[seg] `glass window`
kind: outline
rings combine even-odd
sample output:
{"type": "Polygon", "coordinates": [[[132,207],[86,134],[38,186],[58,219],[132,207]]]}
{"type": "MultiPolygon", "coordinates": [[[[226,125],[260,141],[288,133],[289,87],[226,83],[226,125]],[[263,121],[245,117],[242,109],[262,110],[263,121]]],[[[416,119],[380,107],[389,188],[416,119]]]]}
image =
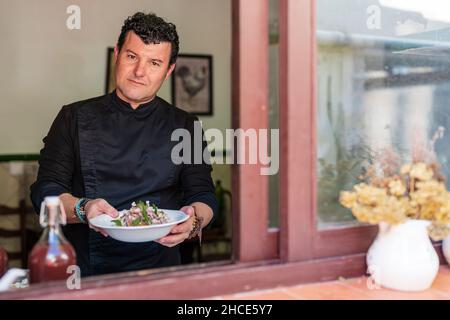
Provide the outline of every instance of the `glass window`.
{"type": "MultiPolygon", "coordinates": [[[[270,0],[269,3],[269,104],[268,121],[269,129],[279,129],[279,75],[278,77],[279,67],[278,63],[279,59],[279,24],[278,20],[279,14],[279,0],[270,0]]],[[[279,171],[276,174],[268,176],[269,182],[269,228],[275,228],[279,227],[279,178],[279,171]]],[[[272,149],[269,145],[269,150],[273,150],[272,149]]]]}
{"type": "MultiPolygon", "coordinates": [[[[449,128],[450,60],[450,4],[443,1],[349,0],[333,1],[317,0],[317,143],[318,229],[348,226],[356,223],[350,211],[342,207],[338,202],[339,192],[344,189],[351,189],[374,155],[388,149],[398,153],[403,161],[410,159],[414,146],[419,143],[426,143],[440,127],[449,128]]],[[[449,174],[450,137],[448,133],[434,145],[445,174],[449,174]]]]}

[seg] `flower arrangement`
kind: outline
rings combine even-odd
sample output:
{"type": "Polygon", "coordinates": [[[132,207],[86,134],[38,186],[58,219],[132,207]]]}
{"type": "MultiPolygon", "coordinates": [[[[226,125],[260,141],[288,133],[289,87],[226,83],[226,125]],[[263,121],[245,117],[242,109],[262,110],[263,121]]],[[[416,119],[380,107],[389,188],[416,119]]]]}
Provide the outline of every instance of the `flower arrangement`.
{"type": "Polygon", "coordinates": [[[345,207],[351,209],[352,213],[359,221],[374,224],[385,222],[389,224],[398,224],[410,219],[419,219],[428,220],[432,222],[429,228],[430,237],[434,240],[440,240],[450,234],[450,192],[446,191],[445,180],[439,169],[439,165],[431,152],[419,152],[414,155],[411,163],[400,165],[397,156],[390,150],[383,152],[386,161],[381,161],[370,167],[362,178],[367,181],[358,184],[353,187],[353,191],[341,191],[339,202],[345,207]]]}

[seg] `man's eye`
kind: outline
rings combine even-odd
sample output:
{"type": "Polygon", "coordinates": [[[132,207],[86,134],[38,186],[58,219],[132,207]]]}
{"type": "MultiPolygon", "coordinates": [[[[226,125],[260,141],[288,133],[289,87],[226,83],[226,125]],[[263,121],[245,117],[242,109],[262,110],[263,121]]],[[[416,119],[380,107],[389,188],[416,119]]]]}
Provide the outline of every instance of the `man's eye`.
{"type": "Polygon", "coordinates": [[[156,66],[160,66],[160,64],[158,62],[154,61],[153,60],[152,65],[156,66]]]}
{"type": "Polygon", "coordinates": [[[127,54],[127,57],[133,60],[136,58],[135,56],[131,54],[127,54]]]}

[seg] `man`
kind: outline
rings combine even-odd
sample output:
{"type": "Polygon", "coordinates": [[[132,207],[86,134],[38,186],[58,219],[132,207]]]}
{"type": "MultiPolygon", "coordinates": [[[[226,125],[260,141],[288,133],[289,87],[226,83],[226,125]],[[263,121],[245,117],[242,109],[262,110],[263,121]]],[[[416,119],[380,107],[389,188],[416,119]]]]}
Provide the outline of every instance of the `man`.
{"type": "Polygon", "coordinates": [[[78,263],[83,276],[175,265],[180,263],[178,244],[197,235],[211,221],[216,204],[210,166],[205,163],[197,164],[191,163],[175,164],[171,159],[171,150],[179,142],[171,141],[172,131],[181,128],[188,129],[193,138],[195,117],[171,105],[156,95],[163,82],[168,79],[174,68],[179,48],[179,41],[175,26],[152,14],[137,13],[125,21],[114,52],[116,63],[115,79],[117,88],[113,93],[64,106],[57,116],[44,140],[44,147],[41,151],[37,181],[31,187],[31,198],[37,211],[44,196],[59,195],[66,213],[68,223],[63,232],[76,250],[78,263]],[[169,235],[155,242],[143,243],[125,243],[106,237],[102,230],[89,228],[89,220],[104,213],[116,218],[119,210],[130,208],[132,201],[149,200],[160,208],[182,210],[190,216],[188,220],[174,227],[169,235]]]}

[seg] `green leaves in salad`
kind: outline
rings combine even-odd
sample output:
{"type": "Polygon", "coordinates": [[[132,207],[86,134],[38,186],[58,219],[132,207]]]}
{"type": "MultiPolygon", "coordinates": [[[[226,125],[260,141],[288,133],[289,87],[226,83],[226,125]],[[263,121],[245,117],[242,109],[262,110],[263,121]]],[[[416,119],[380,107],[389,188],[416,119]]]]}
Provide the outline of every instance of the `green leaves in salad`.
{"type": "Polygon", "coordinates": [[[123,225],[120,219],[114,219],[116,220],[111,220],[111,222],[112,222],[117,226],[123,226],[123,225]]]}
{"type": "Polygon", "coordinates": [[[126,211],[120,218],[114,220],[110,220],[117,226],[124,227],[134,226],[149,225],[167,222],[167,219],[162,211],[158,213],[158,208],[153,202],[151,205],[149,201],[138,201],[137,203],[133,201],[131,209],[126,211]],[[151,209],[155,214],[147,210],[151,209]]]}
{"type": "MultiPolygon", "coordinates": [[[[150,220],[147,211],[147,205],[143,201],[139,201],[137,204],[137,205],[140,209],[144,220],[147,224],[150,224],[150,220]]],[[[134,224],[134,221],[133,222],[134,224]]]]}
{"type": "Polygon", "coordinates": [[[131,226],[139,226],[141,222],[141,219],[139,218],[137,218],[133,220],[131,224],[133,225],[131,226]]]}
{"type": "Polygon", "coordinates": [[[156,216],[158,212],[158,208],[153,202],[152,207],[155,214],[156,216]]]}

